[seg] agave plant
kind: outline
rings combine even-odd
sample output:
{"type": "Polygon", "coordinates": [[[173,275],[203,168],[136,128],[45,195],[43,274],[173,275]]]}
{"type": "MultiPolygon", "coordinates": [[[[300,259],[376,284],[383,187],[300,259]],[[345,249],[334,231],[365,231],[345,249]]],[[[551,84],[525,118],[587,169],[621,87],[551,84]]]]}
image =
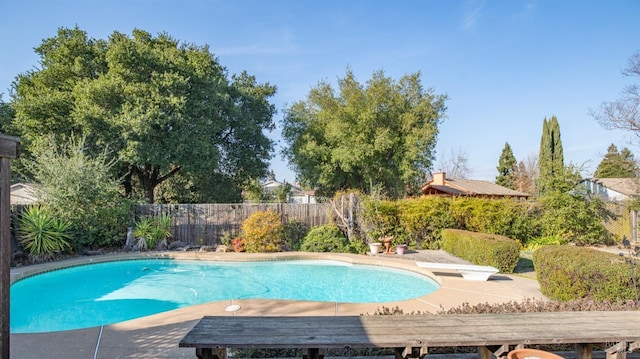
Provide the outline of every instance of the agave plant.
{"type": "Polygon", "coordinates": [[[148,248],[154,248],[157,243],[171,236],[171,218],[168,214],[164,214],[157,218],[151,217],[142,217],[136,224],[133,233],[134,237],[139,239],[137,246],[139,250],[145,250],[148,248]]]}
{"type": "Polygon", "coordinates": [[[161,241],[171,236],[171,230],[172,220],[170,215],[164,212],[160,217],[156,218],[156,224],[155,228],[153,232],[154,241],[156,242],[161,241]]]}
{"type": "Polygon", "coordinates": [[[72,238],[69,232],[72,226],[71,222],[65,221],[58,218],[54,217],[50,211],[43,207],[37,206],[30,206],[23,212],[19,222],[19,228],[20,242],[31,255],[37,256],[48,255],[71,248],[69,241],[72,238]]]}
{"type": "Polygon", "coordinates": [[[134,237],[138,239],[137,247],[141,250],[145,250],[149,247],[153,247],[148,244],[153,240],[152,235],[154,227],[154,219],[151,217],[144,217],[135,223],[135,227],[133,231],[134,237]]]}

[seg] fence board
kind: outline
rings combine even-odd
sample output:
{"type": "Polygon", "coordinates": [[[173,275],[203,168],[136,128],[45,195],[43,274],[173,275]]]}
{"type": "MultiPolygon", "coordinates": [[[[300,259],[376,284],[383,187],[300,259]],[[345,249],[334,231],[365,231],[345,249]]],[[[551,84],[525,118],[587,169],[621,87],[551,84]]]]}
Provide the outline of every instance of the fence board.
{"type": "Polygon", "coordinates": [[[220,239],[225,232],[235,236],[240,235],[242,221],[257,212],[270,210],[280,214],[283,223],[290,221],[300,221],[311,227],[327,224],[330,220],[330,206],[325,203],[306,204],[286,203],[239,203],[237,204],[161,204],[139,205],[136,212],[136,217],[149,216],[159,216],[165,213],[170,214],[173,220],[173,238],[192,245],[215,245],[220,244],[220,239]]]}

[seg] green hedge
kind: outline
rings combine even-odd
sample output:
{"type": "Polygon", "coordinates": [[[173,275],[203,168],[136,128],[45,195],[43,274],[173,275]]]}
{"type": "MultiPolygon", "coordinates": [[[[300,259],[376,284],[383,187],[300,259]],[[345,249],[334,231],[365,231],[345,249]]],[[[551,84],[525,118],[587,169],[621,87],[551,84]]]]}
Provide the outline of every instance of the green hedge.
{"type": "Polygon", "coordinates": [[[587,199],[567,194],[557,194],[547,196],[535,202],[510,199],[499,199],[477,198],[460,196],[454,197],[429,196],[392,201],[376,200],[366,197],[360,214],[364,220],[361,230],[370,239],[374,240],[381,235],[393,235],[403,243],[409,244],[411,248],[422,249],[436,249],[441,247],[441,229],[458,229],[504,236],[518,241],[524,245],[541,237],[558,237],[560,241],[578,244],[612,243],[612,237],[603,224],[612,218],[598,199],[587,199]]]}
{"type": "Polygon", "coordinates": [[[462,197],[425,196],[421,197],[394,201],[372,200],[366,200],[363,209],[363,216],[365,220],[364,232],[374,239],[383,234],[391,234],[408,244],[413,248],[424,249],[440,249],[441,231],[446,228],[466,230],[506,236],[524,243],[540,235],[539,209],[535,203],[510,199],[493,199],[462,197]]]}
{"type": "Polygon", "coordinates": [[[466,230],[446,229],[442,231],[442,248],[451,254],[468,260],[479,265],[487,265],[495,267],[504,273],[512,273],[516,267],[519,257],[520,243],[507,237],[467,231],[466,230]]]}
{"type": "Polygon", "coordinates": [[[408,232],[411,239],[409,244],[417,248],[430,249],[436,249],[440,247],[441,233],[442,228],[460,228],[452,215],[451,204],[451,199],[439,196],[429,196],[412,199],[398,200],[398,220],[400,225],[408,232]]]}
{"type": "MultiPolygon", "coordinates": [[[[630,265],[620,256],[589,248],[570,246],[546,246],[534,251],[533,260],[541,292],[551,299],[562,301],[567,301],[585,298],[596,300],[629,300],[635,298],[630,265]]],[[[636,281],[640,280],[636,262],[636,281]]]]}

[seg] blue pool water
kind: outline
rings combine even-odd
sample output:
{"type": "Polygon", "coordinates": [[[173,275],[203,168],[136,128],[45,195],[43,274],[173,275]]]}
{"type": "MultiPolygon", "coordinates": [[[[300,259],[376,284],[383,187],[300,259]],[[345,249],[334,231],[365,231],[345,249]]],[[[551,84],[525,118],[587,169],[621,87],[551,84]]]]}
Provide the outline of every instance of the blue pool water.
{"type": "Polygon", "coordinates": [[[115,323],[201,303],[224,300],[256,298],[333,302],[370,303],[397,301],[423,296],[438,289],[437,283],[428,278],[411,272],[379,267],[347,264],[342,262],[309,260],[253,262],[223,262],[159,260],[122,261],[85,265],[44,273],[18,281],[11,286],[10,318],[11,332],[16,333],[33,333],[76,329],[115,323]]]}

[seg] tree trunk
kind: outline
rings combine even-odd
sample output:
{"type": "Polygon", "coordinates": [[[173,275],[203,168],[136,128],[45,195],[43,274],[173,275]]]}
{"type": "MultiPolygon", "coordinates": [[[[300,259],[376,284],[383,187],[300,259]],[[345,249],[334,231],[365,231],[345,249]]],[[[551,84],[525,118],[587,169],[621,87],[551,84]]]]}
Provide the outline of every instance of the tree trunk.
{"type": "Polygon", "coordinates": [[[136,173],[139,179],[145,196],[149,204],[153,204],[155,200],[154,191],[156,186],[168,179],[181,170],[181,166],[177,166],[166,174],[162,176],[159,175],[160,169],[147,164],[142,168],[135,166],[132,167],[136,173]]]}

